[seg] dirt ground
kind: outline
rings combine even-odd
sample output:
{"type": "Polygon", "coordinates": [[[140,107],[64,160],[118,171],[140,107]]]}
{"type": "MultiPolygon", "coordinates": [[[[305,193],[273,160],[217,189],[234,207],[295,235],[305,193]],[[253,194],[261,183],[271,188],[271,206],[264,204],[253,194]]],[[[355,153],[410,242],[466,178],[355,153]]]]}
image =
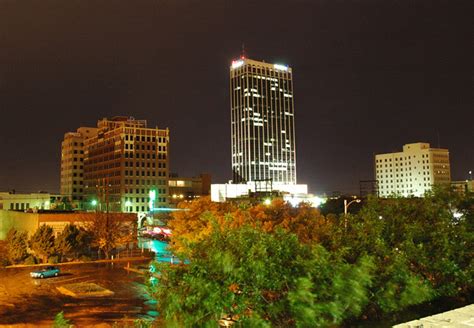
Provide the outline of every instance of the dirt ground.
{"type": "Polygon", "coordinates": [[[38,268],[26,268],[0,269],[0,326],[23,327],[50,327],[56,314],[63,311],[66,318],[77,327],[107,327],[117,322],[124,322],[142,318],[151,318],[155,315],[153,302],[148,299],[144,283],[144,277],[135,273],[123,269],[124,263],[102,263],[100,264],[85,264],[61,267],[61,275],[55,278],[37,279],[30,278],[29,272],[38,268]],[[64,284],[78,282],[93,282],[113,291],[114,295],[109,297],[77,299],[59,293],[56,288],[64,284]]]}

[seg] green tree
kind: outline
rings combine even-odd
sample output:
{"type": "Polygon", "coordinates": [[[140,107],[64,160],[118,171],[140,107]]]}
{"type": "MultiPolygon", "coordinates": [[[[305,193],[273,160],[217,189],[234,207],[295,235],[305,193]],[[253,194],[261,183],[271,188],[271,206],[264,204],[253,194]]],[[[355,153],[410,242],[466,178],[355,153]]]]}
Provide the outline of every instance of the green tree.
{"type": "Polygon", "coordinates": [[[191,264],[173,266],[155,263],[160,273],[159,282],[152,290],[158,305],[158,310],[167,322],[182,326],[214,326],[222,319],[233,320],[245,325],[258,326],[280,326],[291,327],[322,326],[339,323],[345,318],[360,314],[368,299],[367,288],[371,282],[372,265],[368,257],[363,257],[357,263],[349,264],[327,252],[324,248],[301,243],[296,236],[279,229],[271,233],[245,225],[240,227],[225,229],[215,228],[207,238],[190,244],[181,256],[189,260],[191,264]]]}
{"type": "Polygon", "coordinates": [[[56,249],[61,258],[65,256],[72,256],[77,259],[80,255],[84,253],[86,249],[90,246],[91,240],[91,236],[88,232],[81,228],[80,228],[73,224],[69,224],[64,227],[63,231],[59,234],[55,240],[56,249]]]}
{"type": "Polygon", "coordinates": [[[42,259],[43,263],[47,263],[48,259],[55,251],[55,238],[53,232],[53,228],[47,225],[41,225],[31,237],[29,241],[29,247],[36,255],[42,259]]]}
{"type": "Polygon", "coordinates": [[[371,303],[373,310],[387,312],[397,311],[414,304],[418,304],[440,296],[453,296],[463,292],[467,293],[473,285],[473,234],[469,220],[472,216],[472,200],[443,188],[432,191],[423,198],[397,198],[387,199],[371,198],[357,215],[333,217],[335,223],[331,232],[332,238],[324,240],[323,244],[332,251],[342,254],[348,263],[355,263],[361,256],[370,255],[374,260],[376,270],[371,293],[371,303]],[[342,223],[346,218],[348,222],[347,230],[342,223]]]}
{"type": "Polygon", "coordinates": [[[27,244],[28,238],[26,232],[20,232],[13,228],[8,231],[6,238],[6,245],[7,257],[10,263],[16,264],[22,262],[28,255],[27,248],[27,244]]]}
{"type": "Polygon", "coordinates": [[[68,328],[73,327],[73,326],[68,319],[67,320],[64,316],[63,310],[56,315],[53,323],[52,328],[68,328]]]}
{"type": "Polygon", "coordinates": [[[110,258],[111,252],[119,246],[124,245],[133,240],[135,240],[135,235],[133,232],[136,230],[134,225],[129,222],[124,221],[118,213],[96,213],[92,221],[90,221],[86,229],[91,235],[91,245],[97,248],[104,253],[106,259],[110,258]]]}

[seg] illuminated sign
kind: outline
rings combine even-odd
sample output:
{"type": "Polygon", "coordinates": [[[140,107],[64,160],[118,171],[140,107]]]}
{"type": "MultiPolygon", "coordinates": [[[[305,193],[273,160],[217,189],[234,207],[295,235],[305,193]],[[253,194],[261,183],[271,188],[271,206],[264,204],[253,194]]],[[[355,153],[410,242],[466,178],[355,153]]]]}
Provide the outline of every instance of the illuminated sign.
{"type": "Polygon", "coordinates": [[[236,61],[232,61],[232,69],[235,69],[243,65],[244,63],[244,61],[242,60],[238,60],[236,61]]]}
{"type": "Polygon", "coordinates": [[[280,64],[274,64],[274,68],[277,70],[281,70],[286,71],[288,70],[288,66],[280,64]]]}

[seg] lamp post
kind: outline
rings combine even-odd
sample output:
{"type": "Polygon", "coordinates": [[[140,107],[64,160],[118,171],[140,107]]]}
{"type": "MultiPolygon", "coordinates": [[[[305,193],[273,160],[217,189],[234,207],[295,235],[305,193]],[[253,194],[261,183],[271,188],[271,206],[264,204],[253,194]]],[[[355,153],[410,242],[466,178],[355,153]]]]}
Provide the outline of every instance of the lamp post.
{"type": "Polygon", "coordinates": [[[361,201],[361,199],[355,199],[351,201],[348,204],[347,199],[344,199],[344,226],[346,230],[347,228],[347,221],[348,209],[351,204],[355,202],[356,203],[360,203],[361,201]]]}
{"type": "Polygon", "coordinates": [[[471,170],[468,172],[470,177],[470,181],[472,181],[472,170],[471,170]]]}

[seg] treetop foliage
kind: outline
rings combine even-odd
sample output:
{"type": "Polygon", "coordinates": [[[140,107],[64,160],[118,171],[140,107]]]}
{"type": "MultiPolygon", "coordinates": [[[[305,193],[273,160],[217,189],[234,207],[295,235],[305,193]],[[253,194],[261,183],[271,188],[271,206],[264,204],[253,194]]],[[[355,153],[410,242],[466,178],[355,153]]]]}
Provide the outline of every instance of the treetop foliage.
{"type": "Polygon", "coordinates": [[[154,295],[158,301],[159,311],[169,323],[177,322],[179,326],[214,326],[220,319],[232,320],[243,326],[313,327],[335,325],[351,318],[373,316],[396,311],[443,296],[472,294],[474,277],[474,243],[473,236],[474,202],[473,195],[461,195],[446,189],[436,189],[424,198],[395,198],[389,199],[369,198],[359,213],[353,215],[321,215],[319,211],[304,204],[294,208],[280,200],[274,200],[270,206],[227,203],[213,203],[205,197],[183,206],[188,206],[188,211],[174,212],[169,225],[173,231],[171,246],[174,252],[189,261],[189,265],[170,266],[159,263],[160,276],[158,285],[154,287],[154,295]]]}

